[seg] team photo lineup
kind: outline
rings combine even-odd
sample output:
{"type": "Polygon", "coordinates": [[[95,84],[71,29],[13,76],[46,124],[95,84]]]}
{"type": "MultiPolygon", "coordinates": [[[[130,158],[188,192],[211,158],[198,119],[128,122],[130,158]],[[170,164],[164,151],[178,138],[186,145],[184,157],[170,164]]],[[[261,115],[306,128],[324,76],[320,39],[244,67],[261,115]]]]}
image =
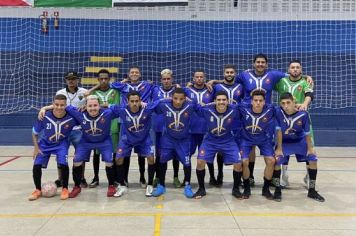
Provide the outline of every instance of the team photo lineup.
{"type": "Polygon", "coordinates": [[[314,146],[312,123],[307,109],[313,100],[313,79],[302,72],[302,62],[296,59],[290,61],[286,71],[268,69],[268,57],[264,54],[258,54],[251,58],[253,69],[237,68],[232,64],[222,65],[221,80],[208,80],[203,68],[192,71],[192,80],[187,84],[176,84],[174,80],[174,71],[167,69],[160,71],[160,83],[156,84],[141,77],[140,66],[130,66],[126,79],[111,81],[111,73],[105,69],[99,70],[97,74],[98,84],[88,90],[78,86],[81,76],[75,71],[70,71],[64,75],[66,86],[55,94],[52,104],[41,108],[32,130],[33,146],[33,181],[36,189],[28,198],[31,202],[49,194],[41,182],[42,170],[47,167],[51,155],[55,156],[58,170],[58,178],[55,182],[57,187],[63,187],[59,199],[80,198],[83,188],[94,188],[107,181],[107,197],[120,197],[128,193],[130,163],[132,149],[137,155],[139,174],[139,182],[146,197],[159,197],[170,191],[165,182],[168,162],[172,160],[173,172],[173,187],[182,189],[182,194],[189,199],[200,199],[207,195],[205,178],[207,165],[209,176],[208,184],[218,188],[223,185],[224,176],[231,175],[223,170],[224,165],[232,165],[233,186],[230,194],[238,199],[249,199],[251,195],[251,187],[255,187],[254,172],[256,154],[262,155],[265,163],[263,178],[262,196],[269,200],[282,201],[282,189],[289,187],[288,174],[288,163],[291,155],[296,157],[297,162],[304,162],[306,167],[304,182],[307,187],[306,197],[322,202],[326,199],[316,191],[317,167],[318,160],[314,146]],[[71,170],[74,186],[70,192],[68,187],[70,172],[68,161],[69,145],[73,145],[75,152],[71,170]],[[85,169],[93,159],[94,178],[88,184],[85,178],[85,169]],[[192,162],[196,162],[197,189],[193,189],[191,184],[192,162]],[[104,163],[107,180],[99,180],[100,161],[104,163]],[[277,103],[273,104],[272,92],[277,94],[277,103]],[[181,168],[184,177],[181,182],[178,176],[181,168]],[[146,159],[148,176],[146,181],[146,159]]]}

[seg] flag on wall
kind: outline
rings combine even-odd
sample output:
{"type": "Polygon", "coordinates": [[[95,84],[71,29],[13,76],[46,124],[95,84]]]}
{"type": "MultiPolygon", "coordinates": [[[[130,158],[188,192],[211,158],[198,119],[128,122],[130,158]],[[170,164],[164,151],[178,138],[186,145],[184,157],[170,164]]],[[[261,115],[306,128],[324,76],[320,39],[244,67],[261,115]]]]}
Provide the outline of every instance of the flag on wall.
{"type": "Polygon", "coordinates": [[[112,0],[35,0],[34,2],[34,6],[37,7],[112,7],[112,0]]]}
{"type": "Polygon", "coordinates": [[[113,6],[184,6],[188,5],[188,0],[113,0],[113,6]]]}
{"type": "Polygon", "coordinates": [[[24,0],[0,0],[0,6],[31,6],[32,0],[26,0],[28,1],[24,0]]]}

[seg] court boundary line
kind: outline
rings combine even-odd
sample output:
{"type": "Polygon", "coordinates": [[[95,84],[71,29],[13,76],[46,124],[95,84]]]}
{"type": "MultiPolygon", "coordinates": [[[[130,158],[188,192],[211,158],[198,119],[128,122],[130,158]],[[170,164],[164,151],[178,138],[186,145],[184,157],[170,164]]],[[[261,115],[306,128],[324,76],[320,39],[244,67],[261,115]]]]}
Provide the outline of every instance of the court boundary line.
{"type": "Polygon", "coordinates": [[[0,163],[0,167],[5,165],[11,162],[20,158],[22,156],[13,156],[12,158],[0,163]]]}

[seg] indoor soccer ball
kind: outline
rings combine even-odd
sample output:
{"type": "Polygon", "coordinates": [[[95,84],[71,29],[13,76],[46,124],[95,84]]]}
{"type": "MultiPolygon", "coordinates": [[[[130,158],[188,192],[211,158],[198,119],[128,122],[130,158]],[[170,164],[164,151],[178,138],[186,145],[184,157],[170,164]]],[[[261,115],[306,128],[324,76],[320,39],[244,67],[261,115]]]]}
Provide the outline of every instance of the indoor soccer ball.
{"type": "Polygon", "coordinates": [[[52,197],[56,195],[57,191],[57,187],[55,183],[51,181],[47,182],[43,184],[42,185],[42,190],[41,188],[42,196],[45,197],[52,197]]]}

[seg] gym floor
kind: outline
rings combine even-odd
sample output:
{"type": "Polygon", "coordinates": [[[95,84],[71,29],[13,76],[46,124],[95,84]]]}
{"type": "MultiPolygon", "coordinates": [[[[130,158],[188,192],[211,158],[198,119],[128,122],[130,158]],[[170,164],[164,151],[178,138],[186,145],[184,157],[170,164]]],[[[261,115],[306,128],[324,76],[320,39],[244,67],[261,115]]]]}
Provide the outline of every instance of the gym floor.
{"type": "MultiPolygon", "coordinates": [[[[252,188],[252,197],[247,200],[237,200],[231,195],[232,181],[232,168],[228,166],[224,168],[224,185],[220,188],[210,187],[208,183],[210,174],[206,174],[207,196],[200,200],[186,199],[183,194],[183,189],[175,189],[172,184],[172,165],[168,163],[167,180],[167,193],[161,198],[145,198],[145,190],[140,187],[136,156],[132,156],[129,180],[129,193],[120,198],[106,198],[107,183],[103,163],[100,167],[100,185],[94,189],[84,189],[76,199],[59,200],[60,189],[54,198],[42,198],[31,202],[26,199],[34,189],[32,178],[32,146],[2,146],[0,159],[0,179],[3,192],[0,196],[0,235],[117,235],[167,235],[171,236],[180,235],[221,235],[304,235],[324,235],[356,235],[356,148],[343,148],[321,147],[316,148],[319,159],[319,169],[317,181],[317,191],[327,199],[323,204],[308,198],[303,178],[306,173],[304,163],[296,163],[295,158],[291,158],[289,169],[290,188],[284,190],[282,202],[270,201],[261,196],[264,163],[262,157],[257,157],[255,173],[256,187],[252,188]]],[[[42,182],[55,180],[57,176],[56,165],[53,156],[48,167],[43,171],[42,182]]],[[[195,172],[196,158],[193,157],[192,185],[194,190],[198,189],[195,172]]],[[[86,170],[87,182],[91,181],[93,176],[92,163],[87,163],[86,170]]],[[[180,174],[181,181],[184,175],[181,169],[180,174]]],[[[70,190],[73,182],[70,176],[70,190]]]]}

